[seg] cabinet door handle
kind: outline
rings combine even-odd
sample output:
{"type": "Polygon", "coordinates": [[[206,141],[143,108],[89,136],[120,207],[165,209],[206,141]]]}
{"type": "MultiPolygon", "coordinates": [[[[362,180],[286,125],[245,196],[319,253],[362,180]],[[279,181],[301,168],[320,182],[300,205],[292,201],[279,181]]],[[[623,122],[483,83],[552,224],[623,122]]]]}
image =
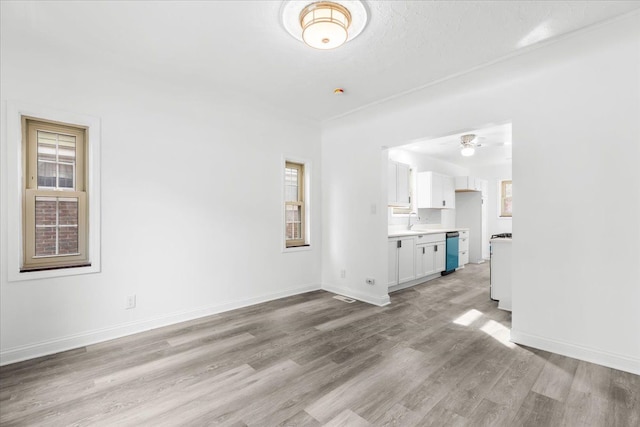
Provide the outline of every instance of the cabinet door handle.
{"type": "Polygon", "coordinates": [[[442,206],[446,206],[446,202],[444,199],[442,202],[442,206]]]}
{"type": "Polygon", "coordinates": [[[397,248],[401,248],[402,247],[401,240],[398,240],[397,243],[397,248]]]}
{"type": "Polygon", "coordinates": [[[425,249],[423,246],[422,251],[422,253],[425,254],[425,249]]]}
{"type": "Polygon", "coordinates": [[[438,250],[438,246],[436,245],[434,245],[434,252],[437,252],[438,250]]]}

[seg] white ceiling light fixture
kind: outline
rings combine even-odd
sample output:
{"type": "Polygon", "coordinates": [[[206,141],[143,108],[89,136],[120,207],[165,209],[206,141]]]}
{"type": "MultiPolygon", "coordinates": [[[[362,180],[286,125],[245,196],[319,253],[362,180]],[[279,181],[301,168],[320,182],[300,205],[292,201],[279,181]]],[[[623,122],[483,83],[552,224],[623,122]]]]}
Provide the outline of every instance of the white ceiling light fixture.
{"type": "Polygon", "coordinates": [[[475,134],[467,134],[461,136],[461,155],[466,157],[474,155],[476,146],[476,143],[473,141],[477,138],[475,134]]]}
{"type": "Polygon", "coordinates": [[[348,37],[348,29],[351,24],[351,15],[348,9],[336,3],[324,1],[310,4],[301,11],[300,18],[300,23],[302,27],[302,37],[305,43],[311,47],[318,49],[331,49],[340,46],[345,43],[348,37]]]}
{"type": "Polygon", "coordinates": [[[358,36],[365,27],[367,20],[367,11],[364,4],[358,0],[352,0],[346,1],[342,0],[311,2],[307,0],[291,0],[283,2],[282,13],[282,23],[286,30],[294,37],[311,47],[322,50],[327,50],[336,48],[358,36]]]}

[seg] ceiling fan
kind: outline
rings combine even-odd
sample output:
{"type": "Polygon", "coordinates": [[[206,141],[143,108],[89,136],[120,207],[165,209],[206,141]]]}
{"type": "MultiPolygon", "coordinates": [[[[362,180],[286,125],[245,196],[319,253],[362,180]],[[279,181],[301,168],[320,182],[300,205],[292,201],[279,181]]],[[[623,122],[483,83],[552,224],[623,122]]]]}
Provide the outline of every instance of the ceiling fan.
{"type": "Polygon", "coordinates": [[[461,155],[466,157],[471,156],[475,153],[475,149],[483,146],[477,142],[477,138],[475,134],[466,134],[461,136],[461,155]]]}

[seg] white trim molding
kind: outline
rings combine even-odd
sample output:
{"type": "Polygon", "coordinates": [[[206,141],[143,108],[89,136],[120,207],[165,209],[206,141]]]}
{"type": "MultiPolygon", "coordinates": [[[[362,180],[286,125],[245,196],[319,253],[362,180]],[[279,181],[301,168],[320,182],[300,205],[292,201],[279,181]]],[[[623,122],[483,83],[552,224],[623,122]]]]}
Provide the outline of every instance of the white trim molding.
{"type": "Polygon", "coordinates": [[[100,167],[101,122],[99,118],[76,113],[72,113],[28,103],[7,100],[7,153],[5,178],[7,185],[7,194],[4,209],[6,210],[8,243],[7,250],[7,277],[9,282],[49,278],[90,273],[97,273],[101,271],[101,250],[100,202],[101,198],[100,167]],[[23,192],[22,147],[22,116],[83,126],[87,127],[88,194],[89,220],[89,235],[88,250],[91,266],[20,273],[23,252],[22,231],[22,196],[23,192]]]}
{"type": "Polygon", "coordinates": [[[212,315],[282,298],[319,290],[322,288],[317,283],[303,286],[247,299],[226,302],[221,304],[203,307],[196,309],[177,312],[148,319],[121,324],[116,326],[98,329],[38,343],[10,348],[0,352],[0,366],[70,350],[150,330],[212,315]]]}
{"type": "Polygon", "coordinates": [[[631,373],[640,375],[640,359],[635,358],[591,348],[567,342],[547,338],[511,329],[511,341],[515,343],[551,352],[589,362],[631,373]]]}

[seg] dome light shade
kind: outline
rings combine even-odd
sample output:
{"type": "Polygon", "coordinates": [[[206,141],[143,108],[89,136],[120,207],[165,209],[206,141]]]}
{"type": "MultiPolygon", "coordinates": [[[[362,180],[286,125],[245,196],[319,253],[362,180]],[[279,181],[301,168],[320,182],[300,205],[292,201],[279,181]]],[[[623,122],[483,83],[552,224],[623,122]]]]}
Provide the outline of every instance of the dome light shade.
{"type": "Polygon", "coordinates": [[[474,155],[475,151],[475,148],[472,146],[464,146],[461,150],[461,155],[466,157],[474,155]]]}
{"type": "Polygon", "coordinates": [[[477,144],[475,143],[476,135],[474,134],[466,134],[461,136],[461,144],[462,146],[461,151],[461,155],[467,157],[474,155],[477,144]]]}
{"type": "Polygon", "coordinates": [[[300,24],[302,28],[302,38],[305,43],[311,47],[318,49],[332,49],[340,46],[346,42],[349,36],[348,29],[351,23],[351,15],[348,9],[339,4],[331,2],[318,2],[307,5],[300,13],[300,24]]]}

